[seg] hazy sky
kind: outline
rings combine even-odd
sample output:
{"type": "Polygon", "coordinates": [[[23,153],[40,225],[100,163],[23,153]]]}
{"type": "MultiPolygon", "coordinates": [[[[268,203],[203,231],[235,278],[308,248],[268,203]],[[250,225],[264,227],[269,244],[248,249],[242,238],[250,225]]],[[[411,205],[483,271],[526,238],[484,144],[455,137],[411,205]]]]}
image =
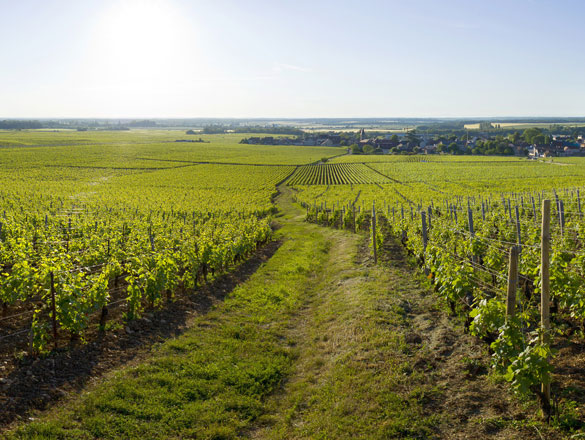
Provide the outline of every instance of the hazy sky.
{"type": "Polygon", "coordinates": [[[388,117],[437,116],[585,116],[585,2],[578,0],[407,0],[399,1],[339,0],[335,1],[301,0],[0,0],[0,117],[388,117]]]}

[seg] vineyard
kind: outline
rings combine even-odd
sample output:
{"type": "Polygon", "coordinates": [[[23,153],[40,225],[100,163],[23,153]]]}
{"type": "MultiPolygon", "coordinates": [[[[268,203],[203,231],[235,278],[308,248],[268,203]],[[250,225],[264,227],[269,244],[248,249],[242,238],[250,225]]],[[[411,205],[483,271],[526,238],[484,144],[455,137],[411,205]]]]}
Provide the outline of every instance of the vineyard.
{"type": "MultiPolygon", "coordinates": [[[[400,162],[400,156],[393,156],[384,161],[382,156],[375,162],[365,164],[388,179],[383,186],[356,184],[348,186],[306,185],[296,184],[298,201],[308,205],[319,205],[324,204],[330,207],[350,201],[355,202],[357,206],[370,207],[374,201],[382,205],[402,203],[408,206],[418,207],[453,197],[465,197],[469,196],[486,197],[514,192],[534,192],[535,188],[551,191],[574,187],[585,179],[585,169],[573,158],[560,158],[551,163],[528,161],[516,158],[494,158],[454,157],[451,161],[441,157],[433,158],[429,161],[409,162],[400,162]]],[[[332,160],[337,161],[351,156],[343,156],[332,160]]]]}
{"type": "Polygon", "coordinates": [[[386,183],[390,180],[376,171],[362,164],[322,164],[318,165],[303,166],[298,168],[288,181],[288,185],[332,185],[355,184],[365,184],[386,183]]]}
{"type": "Polygon", "coordinates": [[[111,146],[112,136],[101,133],[0,133],[0,143],[7,141],[34,144],[33,148],[4,149],[0,154],[4,166],[0,174],[0,263],[3,269],[0,278],[0,302],[2,309],[0,328],[0,347],[23,347],[31,353],[42,353],[70,338],[83,341],[87,330],[96,325],[104,329],[110,308],[122,308],[125,322],[141,317],[145,308],[156,308],[174,296],[177,290],[194,289],[245,261],[257,247],[269,241],[272,235],[271,222],[274,206],[271,200],[278,184],[294,172],[296,166],[284,164],[297,160],[310,162],[324,154],[323,149],[305,149],[275,156],[284,165],[274,164],[262,149],[256,151],[227,142],[225,137],[216,137],[213,142],[191,146],[159,143],[173,134],[156,132],[148,138],[143,132],[125,133],[111,146]],[[225,164],[208,163],[219,156],[225,164]],[[253,162],[248,165],[238,164],[239,160],[253,162]],[[77,142],[74,147],[60,146],[77,142]]]}
{"type": "Polygon", "coordinates": [[[492,365],[521,395],[533,391],[540,397],[544,413],[551,415],[550,384],[555,382],[555,365],[563,366],[563,357],[556,357],[558,351],[568,353],[565,340],[575,334],[583,335],[585,324],[585,292],[582,281],[585,275],[583,231],[585,227],[582,180],[582,171],[577,167],[498,162],[489,167],[466,166],[464,170],[454,162],[438,166],[426,163],[409,169],[407,164],[388,163],[371,164],[382,173],[398,177],[400,181],[387,189],[360,187],[323,191],[317,200],[307,194],[309,189],[300,188],[297,197],[307,209],[307,220],[340,228],[369,231],[374,249],[381,248],[387,240],[398,240],[430,279],[437,294],[449,304],[452,312],[462,317],[469,332],[488,343],[492,354],[492,365]],[[544,290],[550,293],[551,324],[541,322],[541,299],[544,290]]]}
{"type": "MultiPolygon", "coordinates": [[[[174,143],[171,132],[124,133],[118,142],[111,134],[37,133],[0,133],[0,141],[13,146],[0,150],[0,263],[3,267],[0,276],[0,351],[6,360],[15,355],[38,360],[71,345],[96,341],[96,335],[143,320],[184,296],[196,294],[237,269],[274,239],[277,189],[286,190],[303,209],[308,222],[343,230],[367,233],[374,258],[397,242],[468,333],[490,350],[492,370],[522,396],[535,395],[548,418],[560,417],[578,393],[564,384],[565,359],[574,359],[585,333],[585,244],[584,167],[581,159],[534,162],[516,158],[377,157],[365,163],[363,157],[341,156],[338,148],[239,145],[233,135],[204,136],[207,144],[174,143]],[[541,317],[543,290],[550,293],[550,322],[541,317]],[[328,163],[314,164],[326,157],[328,163]]],[[[265,306],[264,315],[251,317],[263,326],[277,306],[292,310],[301,299],[287,300],[284,286],[274,295],[248,301],[255,307],[265,306]]],[[[285,271],[298,277],[306,273],[305,264],[285,271]]]]}

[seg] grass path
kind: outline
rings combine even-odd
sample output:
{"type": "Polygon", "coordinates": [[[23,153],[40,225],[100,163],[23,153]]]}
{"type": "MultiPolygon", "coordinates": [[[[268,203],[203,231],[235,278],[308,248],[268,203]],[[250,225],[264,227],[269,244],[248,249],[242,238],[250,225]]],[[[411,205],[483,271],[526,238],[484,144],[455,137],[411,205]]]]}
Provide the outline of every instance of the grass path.
{"type": "Polygon", "coordinates": [[[277,238],[282,243],[277,252],[246,281],[232,291],[221,305],[195,318],[188,332],[154,349],[150,360],[109,375],[84,393],[6,435],[10,438],[105,439],[190,438],[213,439],[248,438],[258,439],[519,438],[538,438],[537,431],[548,438],[558,438],[531,423],[503,386],[490,384],[485,373],[485,353],[449,321],[431,293],[420,286],[397,246],[386,250],[393,259],[374,267],[363,236],[304,223],[304,213],[292,201],[291,189],[284,187],[277,201],[280,211],[277,238]]]}

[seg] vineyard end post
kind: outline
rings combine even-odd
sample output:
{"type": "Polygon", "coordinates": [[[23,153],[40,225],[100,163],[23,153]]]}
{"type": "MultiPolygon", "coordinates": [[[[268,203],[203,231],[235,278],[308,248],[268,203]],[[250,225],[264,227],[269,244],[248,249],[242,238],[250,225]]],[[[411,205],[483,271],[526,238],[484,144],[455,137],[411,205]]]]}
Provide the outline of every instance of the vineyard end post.
{"type": "Polygon", "coordinates": [[[376,213],[375,204],[373,204],[372,209],[372,241],[374,260],[374,264],[377,264],[377,251],[376,230],[376,213]]]}
{"type": "Polygon", "coordinates": [[[428,238],[427,223],[426,218],[426,214],[423,210],[421,213],[422,232],[423,250],[423,259],[424,269],[425,275],[428,275],[428,269],[426,263],[424,254],[425,254],[427,246],[428,238]]]}
{"type": "Polygon", "coordinates": [[[509,253],[509,261],[508,280],[507,287],[506,310],[506,321],[511,318],[515,315],[516,293],[518,278],[518,266],[519,246],[511,246],[509,253]]]}
{"type": "MultiPolygon", "coordinates": [[[[544,199],[542,205],[542,219],[541,242],[541,320],[542,342],[546,344],[550,343],[550,251],[550,200],[544,199]]],[[[543,398],[544,408],[550,408],[550,383],[543,383],[541,389],[543,398]]],[[[543,415],[548,416],[548,414],[543,415]]]]}

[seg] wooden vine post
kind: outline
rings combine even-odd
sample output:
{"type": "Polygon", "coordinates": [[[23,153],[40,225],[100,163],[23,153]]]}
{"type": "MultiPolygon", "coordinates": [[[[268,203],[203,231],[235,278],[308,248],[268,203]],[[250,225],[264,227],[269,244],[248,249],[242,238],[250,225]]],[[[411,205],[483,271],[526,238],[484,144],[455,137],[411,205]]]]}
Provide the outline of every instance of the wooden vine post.
{"type": "Polygon", "coordinates": [[[427,234],[427,230],[426,213],[423,211],[422,213],[421,211],[422,230],[423,250],[424,251],[426,251],[428,237],[427,234]]]}
{"type": "Polygon", "coordinates": [[[511,221],[513,221],[511,206],[511,203],[509,197],[507,200],[507,207],[510,220],[511,221]]]}
{"type": "MultiPolygon", "coordinates": [[[[542,219],[541,242],[541,331],[542,342],[549,345],[550,339],[550,200],[544,199],[542,206],[542,219]]],[[[543,383],[541,388],[543,400],[543,408],[550,408],[550,383],[543,383]]]]}
{"type": "Polygon", "coordinates": [[[376,215],[375,202],[373,202],[372,211],[372,243],[374,259],[374,264],[377,264],[377,250],[376,229],[376,215]]]}
{"type": "Polygon", "coordinates": [[[516,294],[517,285],[518,281],[518,266],[519,246],[511,246],[509,254],[509,266],[507,287],[506,310],[506,321],[508,321],[508,318],[512,318],[515,314],[516,294]]]}
{"type": "MultiPolygon", "coordinates": [[[[474,227],[473,215],[473,212],[471,208],[468,208],[468,224],[471,240],[472,242],[475,236],[474,227]]],[[[472,262],[475,263],[479,260],[478,259],[474,253],[472,256],[472,262]]]]}
{"type": "Polygon", "coordinates": [[[561,200],[559,200],[559,218],[561,234],[561,238],[564,234],[565,221],[564,210],[564,202],[561,200]]]}
{"type": "Polygon", "coordinates": [[[424,254],[426,251],[428,239],[428,235],[426,218],[426,214],[423,210],[421,213],[422,230],[423,250],[423,254],[424,270],[426,276],[427,274],[428,276],[429,272],[425,261],[424,254]]]}
{"type": "Polygon", "coordinates": [[[54,284],[54,274],[51,270],[50,275],[50,288],[51,298],[52,320],[52,324],[53,336],[54,348],[57,349],[57,330],[56,307],[55,289],[54,284]]]}
{"type": "Polygon", "coordinates": [[[520,252],[522,247],[521,233],[521,229],[519,211],[517,204],[515,207],[516,227],[517,241],[519,248],[520,252]]]}
{"type": "Polygon", "coordinates": [[[432,226],[431,221],[432,223],[432,209],[430,205],[427,210],[428,214],[428,227],[430,230],[432,226]]]}
{"type": "Polygon", "coordinates": [[[468,208],[468,222],[469,232],[472,238],[474,237],[474,230],[473,213],[471,209],[472,208],[468,208]]]}

